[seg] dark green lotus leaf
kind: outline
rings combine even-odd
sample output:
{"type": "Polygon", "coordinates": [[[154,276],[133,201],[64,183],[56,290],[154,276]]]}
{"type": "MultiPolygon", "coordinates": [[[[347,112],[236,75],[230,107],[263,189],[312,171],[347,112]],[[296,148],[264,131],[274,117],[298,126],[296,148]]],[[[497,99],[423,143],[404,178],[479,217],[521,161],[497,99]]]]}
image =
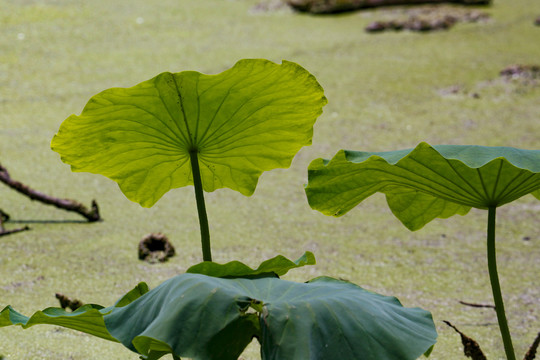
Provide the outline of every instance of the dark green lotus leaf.
{"type": "Polygon", "coordinates": [[[416,308],[403,308],[397,299],[369,292],[353,284],[325,277],[315,279],[307,283],[297,283],[270,277],[251,279],[240,278],[230,279],[211,277],[199,274],[182,274],[166,281],[128,306],[116,309],[105,317],[105,322],[111,334],[129,348],[143,355],[148,355],[152,351],[163,353],[172,352],[178,356],[196,359],[236,359],[254,336],[261,342],[262,359],[268,360],[337,359],[396,360],[415,359],[430,349],[436,340],[436,333],[431,315],[426,311],[416,308]]]}
{"type": "Polygon", "coordinates": [[[530,193],[540,199],[540,150],[526,150],[507,147],[496,147],[448,145],[431,146],[422,142],[414,149],[385,152],[360,152],[340,150],[331,161],[320,159],[315,160],[309,165],[306,192],[311,207],[327,215],[339,216],[346,213],[366,198],[377,192],[385,193],[392,212],[411,230],[417,230],[435,218],[446,218],[455,214],[466,214],[471,207],[482,209],[501,206],[530,193]]]}
{"type": "Polygon", "coordinates": [[[83,306],[72,312],[59,308],[50,308],[34,313],[30,318],[23,315],[16,311],[10,306],[5,307],[0,313],[0,327],[12,325],[21,325],[24,329],[34,325],[43,324],[47,324],[60,326],[80,331],[105,339],[117,342],[118,340],[111,336],[106,327],[104,321],[103,316],[111,312],[113,308],[118,308],[127,305],[141,296],[148,291],[148,287],[145,283],[141,283],[125,295],[112,307],[105,308],[102,306],[94,304],[88,304],[83,306]]]}
{"type": "Polygon", "coordinates": [[[73,115],[64,121],[52,142],[52,149],[60,154],[62,161],[71,165],[72,170],[102,174],[116,181],[125,195],[130,199],[146,207],[150,207],[169,190],[193,184],[190,156],[190,152],[197,152],[204,190],[210,192],[223,187],[234,189],[245,195],[252,195],[262,172],[276,168],[287,168],[300,148],[311,144],[313,125],[326,103],[322,88],[311,74],[295,63],[284,61],[281,65],[265,60],[240,60],[234,67],[216,75],[207,75],[192,71],[173,73],[166,72],[130,88],[114,88],[106,90],[92,97],[79,116],[73,115]]]}
{"type": "Polygon", "coordinates": [[[212,262],[203,262],[189,268],[186,272],[189,273],[195,273],[217,277],[251,277],[264,275],[275,276],[281,276],[287,273],[289,270],[307,265],[315,265],[316,263],[314,255],[307,250],[299,259],[292,261],[281,255],[279,255],[271,259],[264,261],[257,269],[253,269],[246,265],[238,261],[234,261],[224,264],[220,264],[212,262]]]}
{"type": "Polygon", "coordinates": [[[104,308],[94,305],[87,305],[72,313],[56,308],[37,312],[30,319],[8,307],[0,313],[0,326],[19,325],[26,327],[37,324],[51,324],[71,328],[110,340],[118,341],[149,360],[155,360],[171,353],[181,357],[209,360],[236,360],[255,336],[261,344],[261,354],[263,360],[314,360],[321,359],[412,360],[429,351],[435,342],[437,335],[431,315],[420,308],[404,308],[396,298],[384,296],[367,291],[351,283],[326,277],[317,278],[307,283],[290,282],[273,277],[250,279],[243,278],[227,279],[187,273],[171,278],[147,293],[146,284],[140,284],[112,307],[104,308]]]}

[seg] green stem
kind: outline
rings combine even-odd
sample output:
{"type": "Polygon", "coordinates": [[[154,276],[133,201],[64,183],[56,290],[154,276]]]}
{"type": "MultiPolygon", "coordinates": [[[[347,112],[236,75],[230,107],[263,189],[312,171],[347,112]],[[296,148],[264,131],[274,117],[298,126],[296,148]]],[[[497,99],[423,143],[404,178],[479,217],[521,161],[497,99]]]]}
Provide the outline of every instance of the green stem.
{"type": "Polygon", "coordinates": [[[199,218],[201,237],[201,241],[203,256],[203,261],[212,261],[210,241],[210,237],[207,214],[205,204],[199,165],[198,158],[198,149],[194,149],[190,151],[190,155],[193,177],[197,207],[199,218]]]}
{"type": "Polygon", "coordinates": [[[510,333],[506,318],[503,300],[499,281],[496,260],[495,236],[496,214],[496,207],[491,205],[488,209],[487,247],[488,266],[490,279],[499,326],[507,358],[507,360],[516,360],[510,333]]]}

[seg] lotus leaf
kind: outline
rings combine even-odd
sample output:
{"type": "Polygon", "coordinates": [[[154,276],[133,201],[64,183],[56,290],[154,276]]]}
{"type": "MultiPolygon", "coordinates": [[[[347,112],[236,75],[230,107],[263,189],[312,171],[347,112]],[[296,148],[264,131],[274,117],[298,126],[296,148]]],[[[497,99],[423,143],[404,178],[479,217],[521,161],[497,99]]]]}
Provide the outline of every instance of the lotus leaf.
{"type": "Polygon", "coordinates": [[[92,97],[79,116],[72,115],[63,122],[51,145],[53,150],[60,154],[62,161],[71,165],[72,170],[102,174],[117,182],[126,197],[149,208],[171,189],[194,184],[192,165],[192,154],[196,154],[203,188],[207,193],[226,186],[245,195],[252,195],[262,171],[288,167],[299,148],[311,144],[313,125],[326,103],[322,88],[311,74],[295,63],[285,61],[280,65],[266,60],[248,59],[239,61],[234,67],[216,75],[207,75],[192,71],[176,73],[166,72],[130,88],[114,88],[106,90],[92,97]]]}

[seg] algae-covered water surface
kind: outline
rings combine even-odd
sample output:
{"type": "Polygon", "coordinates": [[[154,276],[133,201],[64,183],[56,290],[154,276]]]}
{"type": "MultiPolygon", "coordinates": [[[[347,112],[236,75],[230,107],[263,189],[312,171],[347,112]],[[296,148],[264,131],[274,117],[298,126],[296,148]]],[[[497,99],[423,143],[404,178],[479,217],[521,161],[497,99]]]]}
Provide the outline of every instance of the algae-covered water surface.
{"type": "MultiPolygon", "coordinates": [[[[369,290],[398,297],[406,307],[419,306],[433,313],[439,336],[431,359],[463,359],[460,337],[442,321],[446,319],[479,342],[489,359],[504,359],[494,309],[465,306],[459,301],[486,305],[492,301],[486,266],[484,212],[474,210],[467,216],[432,222],[419,232],[407,232],[376,195],[341,218],[330,218],[310,209],[304,191],[308,164],[315,158],[332,156],[340,149],[381,151],[411,148],[423,141],[433,144],[470,144],[540,149],[540,75],[533,70],[540,62],[540,28],[534,24],[540,8],[535,0],[496,1],[490,6],[471,9],[487,15],[477,22],[459,21],[446,30],[418,32],[413,30],[368,32],[364,29],[374,22],[443,12],[462,13],[462,8],[447,5],[426,11],[399,8],[373,9],[336,15],[314,16],[294,12],[274,1],[238,0],[173,1],[147,2],[0,0],[0,162],[13,178],[52,196],[75,199],[87,205],[95,198],[104,221],[89,224],[82,217],[32,201],[0,183],[0,208],[10,216],[6,230],[28,225],[31,230],[0,238],[0,310],[9,304],[25,315],[59,303],[55,293],[62,293],[88,303],[110,305],[142,280],[153,286],[201,261],[197,212],[192,191],[173,190],[148,210],[126,199],[115,183],[99,175],[72,172],[50,148],[51,140],[67,116],[80,113],[91,96],[110,87],[130,87],[161,72],[193,70],[216,75],[245,57],[297,62],[315,76],[324,89],[328,102],[315,125],[313,145],[298,152],[290,168],[264,172],[252,197],[226,190],[206,194],[214,261],[222,263],[237,259],[253,266],[280,253],[294,260],[307,250],[314,252],[318,265],[296,269],[283,278],[300,282],[323,274],[352,281],[369,290]],[[153,264],[138,260],[138,241],[151,232],[165,233],[177,251],[167,262],[153,264]]],[[[529,195],[498,209],[498,256],[501,285],[517,355],[521,358],[540,329],[540,236],[538,200],[529,195]]],[[[135,359],[137,355],[117,344],[58,327],[36,326],[26,330],[16,327],[0,328],[0,355],[7,359],[135,359]]],[[[257,344],[251,344],[242,359],[259,359],[257,344]]]]}

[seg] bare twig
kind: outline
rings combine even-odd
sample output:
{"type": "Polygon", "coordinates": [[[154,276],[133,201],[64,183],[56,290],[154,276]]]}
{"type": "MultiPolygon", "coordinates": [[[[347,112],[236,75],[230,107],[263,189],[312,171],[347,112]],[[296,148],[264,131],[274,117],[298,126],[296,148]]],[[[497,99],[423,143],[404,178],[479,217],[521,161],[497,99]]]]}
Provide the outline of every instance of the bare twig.
{"type": "Polygon", "coordinates": [[[481,308],[490,308],[495,309],[495,306],[490,304],[483,304],[471,303],[463,301],[459,301],[460,304],[472,307],[481,308]]]}
{"type": "Polygon", "coordinates": [[[27,225],[23,228],[14,229],[10,230],[5,230],[4,225],[3,225],[5,221],[9,220],[9,215],[2,210],[0,208],[0,236],[3,236],[23,231],[30,230],[30,229],[27,225]]]}
{"type": "Polygon", "coordinates": [[[64,210],[76,212],[86,218],[90,222],[95,222],[101,220],[98,206],[95,200],[92,201],[91,209],[89,209],[80,203],[76,201],[68,199],[60,199],[44,194],[29,187],[19,182],[12,179],[11,178],[6,168],[0,164],[0,181],[2,182],[11,188],[28,197],[32,200],[36,200],[48,205],[51,205],[64,210]]]}
{"type": "Polygon", "coordinates": [[[524,360],[531,360],[535,359],[537,349],[540,343],[540,331],[526,354],[524,358],[524,360]]]}
{"type": "Polygon", "coordinates": [[[464,352],[465,356],[469,357],[474,360],[487,360],[487,359],[480,348],[479,344],[474,340],[463,333],[448,321],[444,320],[442,321],[455,330],[461,337],[462,343],[464,347],[464,352]]]}
{"type": "Polygon", "coordinates": [[[31,229],[27,226],[23,227],[24,228],[20,228],[9,230],[5,230],[2,225],[0,232],[0,237],[12,234],[19,232],[25,231],[31,229]]]}

